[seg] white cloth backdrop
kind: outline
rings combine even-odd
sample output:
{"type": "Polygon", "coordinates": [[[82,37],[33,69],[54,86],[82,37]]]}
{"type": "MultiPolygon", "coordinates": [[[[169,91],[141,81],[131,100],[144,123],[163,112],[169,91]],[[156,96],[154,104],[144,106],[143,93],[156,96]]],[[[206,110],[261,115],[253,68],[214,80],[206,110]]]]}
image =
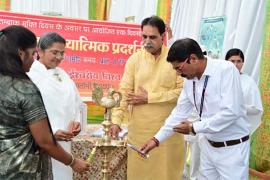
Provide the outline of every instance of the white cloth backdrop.
{"type": "Polygon", "coordinates": [[[261,52],[265,9],[265,0],[173,0],[172,10],[171,25],[174,36],[174,39],[189,37],[198,40],[199,38],[200,22],[203,17],[221,16],[225,15],[227,19],[225,33],[223,48],[223,58],[228,50],[234,47],[243,50],[245,57],[245,63],[242,71],[250,75],[258,82],[259,76],[261,56],[261,52]]]}
{"type": "MultiPolygon", "coordinates": [[[[244,72],[250,75],[258,82],[259,77],[263,31],[265,8],[265,0],[173,0],[172,6],[171,25],[174,36],[174,39],[189,37],[198,40],[201,19],[204,17],[220,16],[225,15],[227,19],[223,48],[223,58],[228,49],[235,47],[242,49],[246,58],[243,68],[244,72]]],[[[71,17],[75,18],[88,19],[88,0],[34,0],[11,0],[11,11],[24,13],[37,14],[42,14],[45,12],[56,12],[61,14],[65,17],[71,17]]],[[[134,22],[140,24],[144,18],[156,14],[158,0],[112,0],[109,21],[125,22],[125,18],[131,16],[135,17],[134,22]]]]}
{"type": "Polygon", "coordinates": [[[134,16],[135,17],[134,22],[140,24],[143,19],[145,18],[156,14],[158,0],[112,0],[109,19],[111,21],[121,22],[125,22],[125,18],[130,16],[134,16]]]}
{"type": "Polygon", "coordinates": [[[88,0],[11,0],[11,11],[13,12],[17,12],[30,14],[41,15],[48,12],[52,12],[60,14],[64,17],[68,17],[84,19],[88,19],[88,0]]]}

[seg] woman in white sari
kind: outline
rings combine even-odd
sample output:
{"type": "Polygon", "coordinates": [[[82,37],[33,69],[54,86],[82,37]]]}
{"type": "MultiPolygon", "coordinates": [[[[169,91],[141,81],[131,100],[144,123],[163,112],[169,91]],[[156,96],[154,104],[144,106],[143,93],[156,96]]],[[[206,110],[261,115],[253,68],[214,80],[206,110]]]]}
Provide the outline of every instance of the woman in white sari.
{"type": "Polygon", "coordinates": [[[236,67],[239,71],[241,75],[241,80],[242,90],[245,102],[246,109],[247,111],[247,115],[250,125],[250,134],[254,133],[256,129],[260,126],[261,122],[261,118],[262,116],[263,110],[260,92],[258,87],[254,80],[249,76],[241,72],[242,67],[244,62],[244,56],[243,52],[239,49],[235,48],[229,50],[226,54],[225,59],[232,62],[236,67]]]}
{"type": "MultiPolygon", "coordinates": [[[[80,125],[79,121],[81,100],[74,82],[70,78],[68,74],[62,69],[58,67],[58,66],[64,58],[65,47],[66,43],[65,39],[58,34],[53,32],[50,32],[43,35],[38,42],[38,50],[39,60],[35,60],[28,75],[40,90],[48,115],[54,135],[56,139],[66,151],[71,152],[71,139],[80,132],[80,125]]],[[[53,160],[53,175],[55,180],[65,179],[66,180],[72,179],[72,169],[63,165],[58,162],[53,160]]]]}

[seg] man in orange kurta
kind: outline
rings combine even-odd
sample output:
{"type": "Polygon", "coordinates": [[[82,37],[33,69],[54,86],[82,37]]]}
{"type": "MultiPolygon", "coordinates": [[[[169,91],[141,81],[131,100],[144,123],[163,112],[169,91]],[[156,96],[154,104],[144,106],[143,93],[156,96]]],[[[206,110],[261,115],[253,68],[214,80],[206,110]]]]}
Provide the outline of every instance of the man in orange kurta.
{"type": "MultiPolygon", "coordinates": [[[[173,69],[171,65],[166,60],[168,48],[163,45],[163,41],[165,33],[165,24],[157,15],[152,17],[144,19],[141,26],[142,30],[142,36],[144,44],[144,49],[138,51],[129,58],[126,64],[124,74],[120,84],[119,90],[123,96],[120,107],[113,110],[112,117],[113,125],[110,130],[112,136],[117,135],[120,130],[120,125],[124,118],[125,113],[129,110],[128,127],[128,142],[137,147],[139,147],[150,138],[154,136],[158,129],[163,125],[165,120],[175,106],[177,99],[182,88],[182,80],[173,69]]],[[[180,134],[176,134],[158,148],[152,151],[148,159],[144,159],[132,150],[128,149],[128,159],[127,176],[128,180],[179,180],[182,176],[184,157],[184,149],[183,136],[180,134]]]]}

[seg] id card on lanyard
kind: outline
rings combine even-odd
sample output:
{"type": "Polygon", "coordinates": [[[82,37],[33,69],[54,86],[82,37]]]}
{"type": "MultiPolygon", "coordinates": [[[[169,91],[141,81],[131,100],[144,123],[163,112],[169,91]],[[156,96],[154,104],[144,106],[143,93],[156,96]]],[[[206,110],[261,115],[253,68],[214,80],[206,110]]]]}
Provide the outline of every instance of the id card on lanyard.
{"type": "Polygon", "coordinates": [[[209,77],[209,75],[206,75],[204,82],[203,90],[202,92],[201,101],[200,108],[199,110],[196,104],[195,90],[196,86],[195,88],[196,85],[194,80],[193,82],[193,92],[194,104],[197,111],[198,113],[199,111],[199,117],[201,117],[202,113],[204,100],[205,92],[207,85],[209,77]]]}

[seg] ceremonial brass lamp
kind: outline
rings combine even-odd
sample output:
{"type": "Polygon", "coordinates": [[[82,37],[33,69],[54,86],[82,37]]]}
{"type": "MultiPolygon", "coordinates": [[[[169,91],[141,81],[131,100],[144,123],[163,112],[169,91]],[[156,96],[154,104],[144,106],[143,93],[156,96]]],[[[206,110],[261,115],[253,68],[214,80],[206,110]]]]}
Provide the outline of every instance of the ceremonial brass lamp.
{"type": "Polygon", "coordinates": [[[90,154],[88,160],[90,161],[93,156],[98,146],[101,150],[104,156],[103,157],[102,166],[103,180],[107,180],[110,178],[108,177],[109,171],[109,156],[108,158],[109,153],[112,149],[116,147],[125,146],[125,142],[122,140],[112,140],[109,134],[109,129],[112,123],[111,122],[111,114],[112,108],[117,107],[118,107],[122,98],[122,97],[121,93],[116,91],[112,89],[109,89],[108,95],[105,97],[103,97],[103,90],[99,85],[95,84],[94,85],[94,89],[92,93],[92,100],[97,104],[105,108],[104,120],[102,123],[104,134],[104,136],[96,143],[94,148],[90,154]]]}

